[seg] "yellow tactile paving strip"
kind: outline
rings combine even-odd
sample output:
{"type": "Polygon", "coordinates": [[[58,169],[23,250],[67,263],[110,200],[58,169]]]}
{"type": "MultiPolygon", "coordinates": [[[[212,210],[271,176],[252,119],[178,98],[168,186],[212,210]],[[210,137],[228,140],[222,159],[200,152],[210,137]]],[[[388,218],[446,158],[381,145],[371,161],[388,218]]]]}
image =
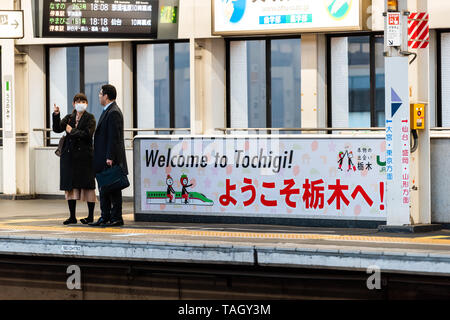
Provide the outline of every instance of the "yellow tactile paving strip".
{"type": "MultiPolygon", "coordinates": [[[[90,233],[129,234],[137,234],[171,236],[184,236],[197,237],[220,238],[234,238],[257,239],[292,240],[321,240],[344,241],[369,242],[416,244],[425,244],[450,245],[450,236],[443,235],[424,237],[404,237],[374,236],[350,235],[338,235],[305,233],[281,233],[259,232],[243,232],[221,231],[199,230],[173,229],[159,230],[148,228],[149,229],[137,228],[111,228],[80,226],[81,227],[71,226],[41,226],[19,225],[13,225],[5,223],[0,223],[0,229],[5,230],[45,231],[50,231],[90,233]]],[[[48,221],[56,219],[40,219],[38,221],[48,221]]],[[[30,220],[35,221],[31,219],[23,219],[18,221],[23,222],[30,220]]]]}

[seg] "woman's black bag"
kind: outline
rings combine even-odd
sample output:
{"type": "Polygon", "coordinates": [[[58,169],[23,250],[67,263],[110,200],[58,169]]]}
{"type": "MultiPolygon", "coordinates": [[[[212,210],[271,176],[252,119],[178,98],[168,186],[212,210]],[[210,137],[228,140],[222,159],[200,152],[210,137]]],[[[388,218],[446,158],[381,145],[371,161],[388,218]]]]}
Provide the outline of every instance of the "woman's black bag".
{"type": "Polygon", "coordinates": [[[60,138],[58,146],[56,150],[55,149],[55,154],[59,157],[61,157],[63,146],[65,141],[66,135],[65,135],[60,138]]]}
{"type": "Polygon", "coordinates": [[[96,174],[96,177],[99,189],[103,192],[108,193],[110,192],[124,189],[130,186],[129,179],[128,181],[127,175],[125,175],[121,167],[117,165],[110,167],[101,172],[96,174]]]}
{"type": "MultiPolygon", "coordinates": [[[[64,135],[60,138],[57,149],[55,150],[55,154],[59,157],[61,157],[62,153],[62,151],[66,137],[66,135],[64,135]]],[[[69,123],[71,119],[71,116],[69,116],[69,123]]]]}

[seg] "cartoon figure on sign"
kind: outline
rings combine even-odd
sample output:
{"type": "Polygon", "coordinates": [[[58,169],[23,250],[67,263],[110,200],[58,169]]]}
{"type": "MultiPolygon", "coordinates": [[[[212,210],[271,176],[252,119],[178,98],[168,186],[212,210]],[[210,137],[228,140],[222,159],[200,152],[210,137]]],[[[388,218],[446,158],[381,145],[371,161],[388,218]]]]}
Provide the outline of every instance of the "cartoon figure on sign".
{"type": "Polygon", "coordinates": [[[182,187],[182,199],[184,199],[184,203],[187,204],[188,204],[189,197],[189,193],[186,188],[189,187],[190,187],[194,184],[188,184],[188,179],[187,175],[183,174],[180,179],[180,180],[182,187]]]}
{"type": "Polygon", "coordinates": [[[164,205],[164,207],[172,205],[176,206],[184,203],[185,204],[197,206],[212,206],[214,203],[214,201],[210,199],[202,193],[197,191],[189,192],[188,193],[187,188],[193,186],[195,183],[193,178],[192,180],[194,183],[188,185],[188,177],[184,174],[182,175],[180,180],[182,187],[182,191],[175,191],[173,187],[174,181],[170,174],[167,174],[166,181],[167,189],[161,190],[151,190],[145,192],[146,202],[147,204],[151,204],[164,205]]]}
{"type": "Polygon", "coordinates": [[[346,171],[350,171],[353,167],[353,171],[356,171],[356,168],[352,161],[353,156],[353,152],[351,151],[349,152],[348,153],[348,170],[346,171]]]}
{"type": "Polygon", "coordinates": [[[344,152],[340,151],[338,156],[339,158],[338,162],[339,164],[339,168],[338,166],[339,170],[343,171],[342,170],[342,165],[344,160],[345,154],[344,152]]]}
{"type": "Polygon", "coordinates": [[[173,180],[171,176],[169,175],[168,174],[166,179],[167,189],[167,198],[169,198],[169,201],[171,204],[174,199],[175,191],[172,186],[173,184],[173,180]]]}
{"type": "Polygon", "coordinates": [[[340,151],[338,156],[339,160],[337,161],[339,165],[338,168],[339,170],[343,171],[342,166],[345,158],[347,155],[348,161],[348,167],[347,172],[353,169],[353,171],[356,171],[356,166],[354,165],[352,160],[353,156],[353,152],[351,151],[345,150],[345,152],[341,151],[340,151]]]}

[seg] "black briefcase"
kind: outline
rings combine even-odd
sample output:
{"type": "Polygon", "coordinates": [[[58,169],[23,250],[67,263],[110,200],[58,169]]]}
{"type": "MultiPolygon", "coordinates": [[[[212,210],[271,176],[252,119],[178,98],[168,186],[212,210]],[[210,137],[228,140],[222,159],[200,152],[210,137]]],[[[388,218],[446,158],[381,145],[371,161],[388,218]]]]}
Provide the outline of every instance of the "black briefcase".
{"type": "Polygon", "coordinates": [[[129,179],[128,181],[127,175],[125,175],[121,167],[117,165],[110,167],[101,172],[96,174],[96,177],[99,189],[103,192],[109,193],[110,192],[124,189],[130,186],[129,179]]]}

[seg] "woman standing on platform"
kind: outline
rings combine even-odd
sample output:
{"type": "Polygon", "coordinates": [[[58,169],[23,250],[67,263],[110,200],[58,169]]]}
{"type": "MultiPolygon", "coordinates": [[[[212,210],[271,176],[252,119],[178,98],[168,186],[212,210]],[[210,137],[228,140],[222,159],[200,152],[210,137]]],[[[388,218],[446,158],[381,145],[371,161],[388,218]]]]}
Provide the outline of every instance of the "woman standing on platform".
{"type": "Polygon", "coordinates": [[[76,200],[86,201],[88,206],[89,213],[87,218],[79,220],[84,224],[93,222],[94,218],[94,211],[96,199],[95,190],[95,177],[93,167],[93,146],[92,139],[96,127],[96,123],[94,115],[87,112],[88,100],[84,93],[79,93],[74,96],[72,104],[74,108],[73,112],[67,115],[61,121],[59,107],[54,104],[53,121],[53,131],[56,133],[66,132],[66,137],[61,151],[60,160],[60,189],[65,191],[65,198],[68,202],[70,217],[63,224],[73,224],[77,223],[76,214],[76,200]]]}

